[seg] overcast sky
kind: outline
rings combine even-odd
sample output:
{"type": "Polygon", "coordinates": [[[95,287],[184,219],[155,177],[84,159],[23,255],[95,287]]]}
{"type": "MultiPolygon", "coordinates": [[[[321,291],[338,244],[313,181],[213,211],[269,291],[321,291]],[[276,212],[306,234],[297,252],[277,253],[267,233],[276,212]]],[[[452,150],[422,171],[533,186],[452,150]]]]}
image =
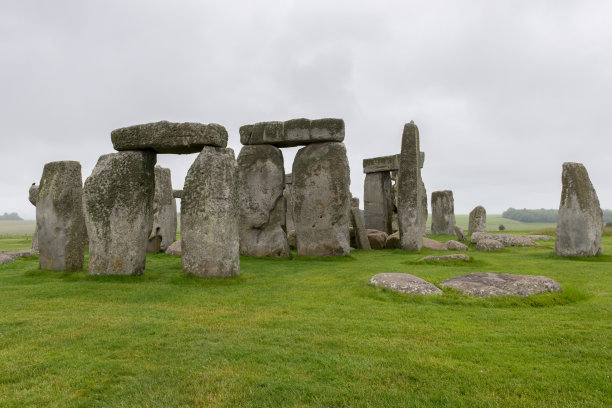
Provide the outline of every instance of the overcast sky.
{"type": "MultiPolygon", "coordinates": [[[[612,208],[612,1],[564,0],[458,1],[172,1],[0,0],[0,212],[14,212],[33,220],[36,211],[26,199],[30,183],[39,182],[45,162],[76,159],[82,163],[83,179],[90,174],[99,156],[113,151],[109,132],[120,127],[162,120],[223,124],[229,132],[229,147],[240,153],[239,126],[262,121],[330,117],[344,118],[346,126],[346,143],[351,169],[351,192],[363,199],[362,159],[399,153],[403,125],[413,119],[420,129],[421,149],[427,153],[422,175],[428,192],[453,189],[456,213],[466,213],[481,204],[492,214],[511,208],[557,208],[560,200],[562,162],[581,161],[587,168],[603,208],[612,208]]],[[[172,170],[174,187],[179,189],[195,155],[159,155],[157,163],[172,170]]],[[[286,173],[290,172],[296,148],[284,150],[286,173]]]]}

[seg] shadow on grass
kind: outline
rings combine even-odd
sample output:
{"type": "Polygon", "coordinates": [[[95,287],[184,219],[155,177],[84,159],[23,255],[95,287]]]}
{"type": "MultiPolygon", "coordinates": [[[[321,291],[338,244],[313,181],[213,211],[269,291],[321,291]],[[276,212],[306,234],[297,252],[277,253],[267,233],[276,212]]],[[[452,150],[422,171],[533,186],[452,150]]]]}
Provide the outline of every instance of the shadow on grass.
{"type": "Polygon", "coordinates": [[[479,267],[483,266],[490,265],[487,261],[471,258],[468,260],[455,259],[443,260],[415,260],[402,262],[401,264],[405,265],[418,266],[431,266],[460,267],[479,267]]]}
{"type": "Polygon", "coordinates": [[[584,262],[595,262],[612,263],[612,255],[601,255],[590,257],[579,257],[581,256],[573,257],[568,257],[558,256],[553,253],[544,255],[545,258],[560,261],[567,261],[571,262],[575,261],[584,262]]]}

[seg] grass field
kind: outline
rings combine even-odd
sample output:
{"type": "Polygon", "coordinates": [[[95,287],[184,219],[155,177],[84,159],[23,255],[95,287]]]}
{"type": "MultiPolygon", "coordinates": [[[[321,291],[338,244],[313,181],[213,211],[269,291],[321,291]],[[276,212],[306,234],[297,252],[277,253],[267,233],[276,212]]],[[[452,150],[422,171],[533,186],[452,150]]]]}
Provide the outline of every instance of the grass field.
{"type": "Polygon", "coordinates": [[[0,220],[0,235],[31,235],[34,233],[36,222],[32,220],[19,220],[21,221],[13,220],[0,220]]]}
{"type": "MultiPolygon", "coordinates": [[[[507,248],[497,253],[470,252],[473,262],[424,264],[416,260],[432,251],[412,253],[399,250],[355,251],[348,257],[328,259],[297,258],[290,260],[241,258],[242,275],[229,279],[206,279],[184,276],[178,255],[148,255],[145,275],[138,277],[93,277],[84,272],[58,272],[39,270],[36,257],[0,266],[0,406],[101,407],[177,407],[181,406],[244,407],[286,406],[359,407],[411,406],[434,407],[612,407],[612,255],[589,259],[567,259],[554,257],[552,240],[533,248],[507,248]],[[407,272],[436,283],[447,278],[476,271],[546,275],[563,284],[564,292],[526,298],[474,299],[446,290],[443,296],[410,298],[368,286],[369,277],[380,272],[407,272]]],[[[29,247],[28,238],[0,238],[0,248],[29,247]]],[[[604,237],[605,253],[612,253],[612,232],[604,237]]]]}

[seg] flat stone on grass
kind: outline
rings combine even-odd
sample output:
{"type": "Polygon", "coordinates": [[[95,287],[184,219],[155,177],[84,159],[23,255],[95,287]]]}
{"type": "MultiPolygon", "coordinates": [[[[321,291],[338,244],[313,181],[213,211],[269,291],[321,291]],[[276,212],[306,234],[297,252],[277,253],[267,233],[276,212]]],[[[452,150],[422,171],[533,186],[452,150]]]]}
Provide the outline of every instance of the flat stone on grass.
{"type": "Polygon", "coordinates": [[[420,259],[418,260],[421,261],[440,261],[459,260],[463,260],[468,261],[471,259],[468,255],[462,254],[451,254],[453,255],[433,256],[427,256],[420,259]]]}
{"type": "Polygon", "coordinates": [[[553,292],[558,292],[562,290],[561,285],[552,279],[543,276],[525,275],[500,274],[480,272],[470,274],[456,277],[444,281],[440,283],[440,287],[448,287],[464,294],[479,297],[517,295],[523,297],[540,293],[553,292]]]}
{"type": "Polygon", "coordinates": [[[438,295],[443,294],[441,290],[431,283],[413,275],[402,273],[382,273],[374,276],[370,279],[369,283],[374,286],[384,288],[391,291],[413,295],[438,295]]]}

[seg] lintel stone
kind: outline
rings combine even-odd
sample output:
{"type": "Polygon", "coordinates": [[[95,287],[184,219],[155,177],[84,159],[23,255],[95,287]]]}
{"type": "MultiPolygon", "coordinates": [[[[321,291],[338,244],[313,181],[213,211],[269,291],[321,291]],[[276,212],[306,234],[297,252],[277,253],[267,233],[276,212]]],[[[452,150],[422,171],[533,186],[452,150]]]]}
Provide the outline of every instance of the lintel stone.
{"type": "Polygon", "coordinates": [[[242,145],[270,144],[277,147],[291,147],[315,143],[334,142],[343,142],[345,134],[345,127],[343,119],[331,119],[327,118],[323,119],[311,120],[302,118],[290,120],[283,122],[263,122],[249,125],[245,125],[240,128],[240,136],[242,145]]]}

